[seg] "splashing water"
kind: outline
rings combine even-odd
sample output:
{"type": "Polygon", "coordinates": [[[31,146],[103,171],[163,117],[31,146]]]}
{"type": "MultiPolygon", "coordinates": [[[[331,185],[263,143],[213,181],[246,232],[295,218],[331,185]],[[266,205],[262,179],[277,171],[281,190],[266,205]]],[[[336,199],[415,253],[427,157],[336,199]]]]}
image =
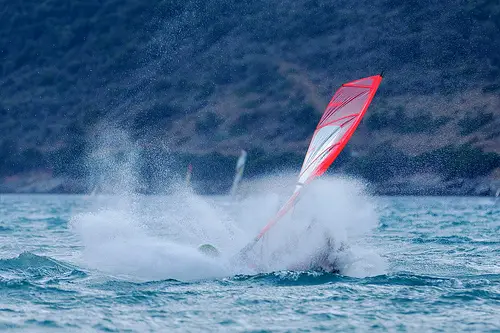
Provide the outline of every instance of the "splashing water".
{"type": "MultiPolygon", "coordinates": [[[[372,251],[359,245],[360,241],[378,225],[378,218],[374,205],[364,191],[364,187],[361,183],[351,179],[341,178],[325,178],[312,182],[292,212],[271,229],[264,237],[260,245],[256,245],[259,258],[264,261],[263,265],[266,272],[290,269],[300,263],[302,267],[310,267],[318,252],[325,251],[327,241],[333,242],[334,252],[330,253],[329,262],[335,262],[336,267],[341,273],[356,276],[364,276],[378,274],[384,271],[386,265],[381,258],[372,251]],[[344,250],[340,251],[340,247],[348,247],[344,250]]],[[[251,212],[260,211],[262,216],[254,225],[261,228],[277,210],[279,201],[283,202],[286,196],[271,193],[266,195],[261,195],[261,202],[254,198],[246,200],[241,203],[247,213],[241,215],[252,216],[251,212]]],[[[252,237],[258,232],[247,223],[247,233],[252,237]]],[[[293,178],[288,175],[287,179],[293,178]]]]}
{"type": "Polygon", "coordinates": [[[236,253],[247,244],[276,212],[289,193],[296,176],[288,174],[276,175],[245,183],[247,196],[238,202],[228,197],[215,197],[207,198],[196,195],[181,182],[176,182],[172,196],[143,196],[134,193],[139,183],[136,172],[138,155],[136,150],[124,153],[126,147],[133,146],[124,132],[107,130],[107,138],[97,138],[96,153],[91,155],[96,166],[92,167],[100,180],[112,195],[91,197],[92,201],[87,212],[75,215],[71,220],[71,228],[82,239],[84,247],[82,259],[86,265],[109,273],[143,280],[171,278],[181,280],[191,280],[286,270],[298,263],[306,263],[313,260],[314,254],[325,246],[324,240],[328,237],[333,240],[338,248],[341,244],[349,244],[348,250],[331,254],[341,273],[356,276],[379,274],[385,270],[385,263],[375,252],[359,245],[363,238],[378,222],[375,206],[365,194],[363,185],[355,180],[339,178],[323,178],[311,184],[292,213],[281,221],[266,235],[254,254],[260,263],[257,269],[234,260],[236,253]],[[203,243],[214,244],[223,255],[216,259],[207,257],[196,250],[203,243]],[[120,156],[104,153],[118,148],[120,156]]]}
{"type": "MultiPolygon", "coordinates": [[[[246,330],[295,331],[300,330],[325,331],[351,331],[368,327],[383,330],[451,331],[456,330],[496,331],[500,326],[495,312],[498,308],[500,276],[496,258],[500,252],[500,208],[488,198],[408,198],[376,198],[380,222],[373,233],[370,225],[378,219],[371,211],[373,206],[351,180],[325,179],[312,190],[311,200],[317,195],[354,203],[346,207],[331,203],[336,219],[330,219],[317,211],[323,206],[314,201],[315,213],[329,221],[328,227],[342,239],[347,239],[352,250],[341,275],[306,271],[282,271],[286,264],[278,260],[267,264],[278,272],[241,274],[243,270],[226,264],[226,258],[248,240],[275,211],[287,194],[285,180],[266,179],[250,184],[256,186],[255,194],[235,204],[224,198],[203,198],[181,190],[168,197],[146,197],[129,194],[94,197],[90,200],[71,195],[0,195],[0,208],[3,218],[0,222],[0,292],[3,304],[0,310],[0,330],[45,331],[57,328],[63,331],[130,330],[141,331],[195,331],[246,330]],[[208,240],[220,247],[225,244],[224,259],[211,261],[194,250],[201,240],[208,240]],[[351,276],[372,274],[383,267],[370,247],[383,254],[391,264],[383,275],[361,278],[351,276]],[[204,281],[184,282],[168,279],[173,277],[182,280],[210,279],[204,281]],[[350,219],[342,222],[345,211],[350,219]],[[67,228],[71,217],[72,229],[67,228]]],[[[308,224],[297,219],[303,207],[297,206],[292,223],[278,224],[268,239],[269,246],[281,241],[299,223],[308,224]]],[[[305,250],[314,245],[307,236],[305,250]]],[[[304,208],[304,215],[313,214],[304,208]]]]}
{"type": "MultiPolygon", "coordinates": [[[[89,212],[76,215],[71,222],[72,228],[82,239],[84,246],[84,260],[87,265],[115,274],[124,274],[141,279],[163,279],[170,278],[184,280],[219,277],[244,273],[254,273],[244,266],[231,261],[233,255],[242,248],[275,211],[279,197],[274,193],[249,197],[239,202],[228,204],[224,197],[206,199],[198,196],[185,189],[168,196],[154,196],[124,195],[108,197],[97,197],[89,212]],[[221,259],[213,259],[203,255],[195,249],[202,243],[214,244],[223,254],[221,259]]],[[[359,192],[359,188],[350,181],[335,179],[326,179],[317,182],[298,205],[292,220],[284,219],[265,239],[262,270],[268,272],[288,269],[294,262],[307,260],[312,253],[318,250],[325,232],[339,242],[344,242],[353,245],[338,259],[342,274],[357,276],[379,274],[384,270],[383,261],[374,253],[357,245],[365,233],[375,226],[377,219],[373,207],[359,192]],[[306,224],[314,220],[322,226],[309,233],[302,233],[298,242],[277,260],[268,255],[294,240],[306,224]]]]}

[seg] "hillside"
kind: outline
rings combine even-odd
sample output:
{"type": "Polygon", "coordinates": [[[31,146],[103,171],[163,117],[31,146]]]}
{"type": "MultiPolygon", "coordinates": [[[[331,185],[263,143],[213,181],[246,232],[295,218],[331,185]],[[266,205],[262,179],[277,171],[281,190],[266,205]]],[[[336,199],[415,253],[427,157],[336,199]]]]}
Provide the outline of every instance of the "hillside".
{"type": "Polygon", "coordinates": [[[341,1],[299,0],[242,2],[238,1],[159,1],[149,4],[136,0],[29,1],[4,3],[0,7],[0,175],[6,177],[47,170],[53,175],[74,179],[88,179],[88,157],[96,146],[95,138],[112,128],[124,129],[129,136],[118,150],[140,146],[141,172],[149,184],[165,165],[181,172],[188,161],[194,161],[197,179],[206,181],[223,190],[230,179],[236,155],[242,147],[250,151],[247,175],[254,176],[278,168],[294,166],[302,159],[310,135],[333,92],[342,82],[385,71],[384,80],[368,114],[337,165],[344,172],[356,174],[376,183],[400,180],[412,174],[432,174],[447,182],[479,177],[500,178],[500,4],[496,1],[407,1],[381,0],[341,1]]]}

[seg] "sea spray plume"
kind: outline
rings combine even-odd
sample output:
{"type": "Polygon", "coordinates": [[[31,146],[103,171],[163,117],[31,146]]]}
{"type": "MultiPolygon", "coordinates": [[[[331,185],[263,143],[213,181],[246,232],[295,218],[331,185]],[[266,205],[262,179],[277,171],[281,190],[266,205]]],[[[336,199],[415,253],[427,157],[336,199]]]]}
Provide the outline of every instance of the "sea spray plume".
{"type": "MultiPolygon", "coordinates": [[[[317,230],[304,238],[299,246],[299,252],[301,247],[316,241],[319,245],[325,243],[325,233],[333,240],[335,251],[330,254],[329,261],[333,262],[342,274],[353,276],[361,276],[376,275],[384,273],[386,269],[385,261],[372,249],[367,246],[365,239],[373,233],[378,225],[379,219],[376,209],[376,205],[372,198],[366,194],[365,184],[355,179],[339,177],[328,177],[323,179],[319,179],[312,183],[297,206],[294,213],[294,219],[301,221],[314,221],[318,226],[317,230]]],[[[306,255],[309,251],[303,250],[306,255]]],[[[312,248],[309,253],[314,253],[312,248]]]]}
{"type": "Polygon", "coordinates": [[[178,241],[172,241],[155,235],[147,225],[147,221],[138,221],[134,214],[126,211],[114,210],[108,210],[95,213],[81,214],[75,217],[72,222],[73,229],[81,236],[84,245],[83,260],[86,265],[114,275],[122,275],[132,280],[151,280],[174,279],[185,281],[191,280],[226,276],[224,268],[217,262],[198,252],[195,247],[178,241]]]}
{"type": "Polygon", "coordinates": [[[278,210],[282,200],[289,192],[290,188],[292,188],[296,181],[296,175],[291,172],[282,172],[253,179],[247,179],[241,189],[244,194],[238,202],[232,202],[232,205],[227,207],[231,210],[233,220],[244,230],[245,238],[240,246],[249,241],[265,224],[278,210]]]}
{"type": "Polygon", "coordinates": [[[132,279],[148,280],[159,279],[172,279],[187,280],[218,277],[231,275],[224,266],[224,259],[217,261],[207,257],[197,251],[198,244],[210,242],[225,250],[232,241],[235,230],[221,211],[213,204],[196,195],[181,182],[174,184],[164,184],[171,187],[173,194],[168,196],[142,196],[135,194],[137,187],[141,185],[138,169],[141,163],[136,145],[132,144],[125,132],[117,130],[108,131],[109,137],[103,137],[96,141],[96,153],[91,156],[97,162],[95,167],[105,188],[111,188],[111,195],[96,201],[95,205],[91,205],[88,212],[74,216],[71,221],[72,230],[81,237],[84,247],[82,259],[85,265],[116,275],[125,275],[132,279]]]}
{"type": "Polygon", "coordinates": [[[258,215],[271,215],[278,205],[277,194],[260,192],[255,196],[249,196],[235,207],[223,205],[196,195],[179,185],[179,190],[174,195],[142,197],[132,205],[122,196],[118,196],[98,210],[75,216],[72,221],[73,228],[81,237],[84,244],[84,260],[87,265],[114,274],[125,274],[134,279],[169,279],[190,280],[284,270],[289,269],[299,262],[307,261],[319,247],[326,232],[337,241],[347,242],[350,247],[345,253],[337,254],[335,258],[342,274],[357,276],[380,274],[386,269],[383,260],[369,249],[358,244],[378,221],[372,202],[362,193],[362,186],[351,180],[326,178],[318,181],[306,194],[298,206],[292,220],[282,224],[270,233],[260,254],[261,264],[257,270],[238,265],[228,266],[228,256],[246,242],[249,229],[254,229],[266,221],[258,215]],[[215,259],[204,256],[195,249],[202,243],[212,243],[222,251],[222,258],[215,259]],[[304,233],[304,229],[315,218],[321,229],[313,228],[312,232],[304,233]],[[286,247],[281,256],[273,257],[273,253],[286,247]],[[290,241],[294,241],[293,246],[289,247],[290,241]]]}
{"type": "Polygon", "coordinates": [[[176,237],[180,240],[191,244],[198,245],[201,243],[211,243],[215,245],[224,252],[229,251],[233,242],[237,239],[242,238],[242,231],[235,223],[226,206],[224,206],[224,198],[217,198],[203,197],[195,194],[190,187],[186,188],[185,183],[181,181],[171,188],[174,189],[173,194],[165,198],[166,200],[162,202],[163,210],[169,212],[169,224],[168,229],[170,233],[170,237],[176,237]]]}
{"type": "Polygon", "coordinates": [[[97,210],[75,216],[71,223],[74,231],[81,237],[84,246],[83,259],[86,265],[114,274],[124,274],[136,279],[170,279],[189,280],[227,276],[232,274],[224,267],[224,258],[218,262],[201,254],[196,249],[201,243],[210,242],[223,249],[231,242],[231,234],[221,222],[221,215],[208,203],[188,191],[168,196],[137,197],[132,206],[126,196],[116,196],[97,210]]]}
{"type": "Polygon", "coordinates": [[[100,189],[100,192],[117,194],[132,193],[138,188],[137,164],[139,152],[136,145],[130,139],[127,132],[107,124],[101,124],[95,131],[97,136],[89,140],[91,151],[87,158],[87,166],[91,187],[100,189]]]}
{"type": "MultiPolygon", "coordinates": [[[[343,244],[347,245],[347,249],[332,254],[330,260],[336,264],[341,273],[356,276],[362,276],[380,274],[385,270],[385,262],[370,249],[358,246],[359,242],[378,225],[378,220],[374,204],[365,193],[363,184],[352,179],[327,177],[316,181],[310,185],[291,214],[271,231],[253,253],[253,258],[259,271],[266,272],[289,269],[298,266],[307,267],[307,263],[312,262],[315,254],[322,250],[325,245],[326,236],[330,237],[334,242],[337,249],[343,244]]],[[[247,229],[250,235],[265,223],[267,219],[261,219],[254,225],[242,224],[243,228],[247,229]]],[[[275,202],[266,206],[260,201],[261,215],[271,215],[275,212],[269,212],[269,208],[278,204],[275,202]]],[[[258,202],[257,198],[249,197],[240,204],[253,206],[258,202]]],[[[244,207],[243,211],[250,211],[252,207],[244,207]]],[[[282,194],[282,198],[287,196],[282,194]]]]}
{"type": "MultiPolygon", "coordinates": [[[[242,201],[234,205],[223,204],[225,199],[206,198],[195,195],[181,180],[171,187],[172,196],[136,196],[135,190],[140,181],[137,177],[138,154],[125,133],[117,130],[107,132],[113,134],[113,138],[102,138],[103,147],[120,147],[123,151],[120,158],[98,155],[102,159],[98,170],[113,182],[113,196],[100,201],[86,213],[75,216],[71,222],[72,229],[81,237],[84,246],[83,259],[86,265],[114,274],[124,274],[133,279],[170,279],[189,280],[227,276],[242,273],[247,274],[255,271],[238,265],[230,266],[228,260],[248,239],[275,211],[295,178],[291,175],[281,174],[261,179],[250,184],[249,195],[242,201]],[[216,260],[205,256],[196,250],[201,243],[213,243],[221,250],[222,256],[216,260]]],[[[316,229],[300,239],[295,248],[278,257],[272,255],[275,250],[287,245],[314,218],[337,240],[347,240],[351,244],[368,223],[376,221],[376,217],[370,210],[370,205],[355,182],[336,179],[325,179],[312,186],[296,209],[296,215],[300,218],[292,223],[284,223],[271,233],[265,245],[260,271],[271,271],[287,269],[297,262],[307,260],[309,255],[315,251],[323,234],[316,229]]],[[[356,266],[352,256],[344,256],[342,273],[349,274],[349,267],[356,266]]],[[[355,275],[368,275],[373,273],[360,268],[355,275]]],[[[382,267],[376,263],[371,266],[382,267]]]]}

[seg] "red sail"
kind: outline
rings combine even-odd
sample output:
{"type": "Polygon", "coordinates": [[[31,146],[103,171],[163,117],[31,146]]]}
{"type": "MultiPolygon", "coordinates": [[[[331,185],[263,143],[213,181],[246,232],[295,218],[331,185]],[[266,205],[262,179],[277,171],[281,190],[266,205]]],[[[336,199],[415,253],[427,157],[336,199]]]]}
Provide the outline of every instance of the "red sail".
{"type": "Polygon", "coordinates": [[[281,208],[276,215],[260,232],[254,240],[243,249],[240,253],[245,253],[250,250],[267,231],[274,225],[294,206],[303,187],[324,173],[334,161],[350,139],[366,112],[378,88],[382,79],[382,75],[376,75],[343,84],[336,92],[327,107],[313,135],[300,172],[298,182],[294,192],[288,200],[281,208]]]}

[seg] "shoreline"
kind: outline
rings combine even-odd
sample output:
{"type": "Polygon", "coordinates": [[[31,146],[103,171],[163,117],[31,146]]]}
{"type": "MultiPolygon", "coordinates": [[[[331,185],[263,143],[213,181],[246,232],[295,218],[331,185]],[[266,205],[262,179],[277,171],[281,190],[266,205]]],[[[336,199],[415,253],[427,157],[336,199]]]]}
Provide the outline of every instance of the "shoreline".
{"type": "MultiPolygon", "coordinates": [[[[496,192],[500,189],[500,179],[482,178],[444,180],[433,174],[418,174],[413,176],[396,178],[380,183],[372,183],[366,182],[368,194],[380,196],[434,196],[438,197],[451,196],[494,197],[496,192]]],[[[84,195],[89,194],[93,190],[84,180],[65,177],[56,177],[49,175],[30,174],[28,175],[17,175],[6,180],[0,181],[0,194],[67,194],[84,195]]],[[[199,195],[223,195],[229,193],[229,188],[221,183],[207,181],[194,187],[194,192],[199,195]]],[[[140,189],[136,189],[135,193],[146,195],[160,195],[169,194],[169,191],[155,191],[144,187],[140,189]]]]}

